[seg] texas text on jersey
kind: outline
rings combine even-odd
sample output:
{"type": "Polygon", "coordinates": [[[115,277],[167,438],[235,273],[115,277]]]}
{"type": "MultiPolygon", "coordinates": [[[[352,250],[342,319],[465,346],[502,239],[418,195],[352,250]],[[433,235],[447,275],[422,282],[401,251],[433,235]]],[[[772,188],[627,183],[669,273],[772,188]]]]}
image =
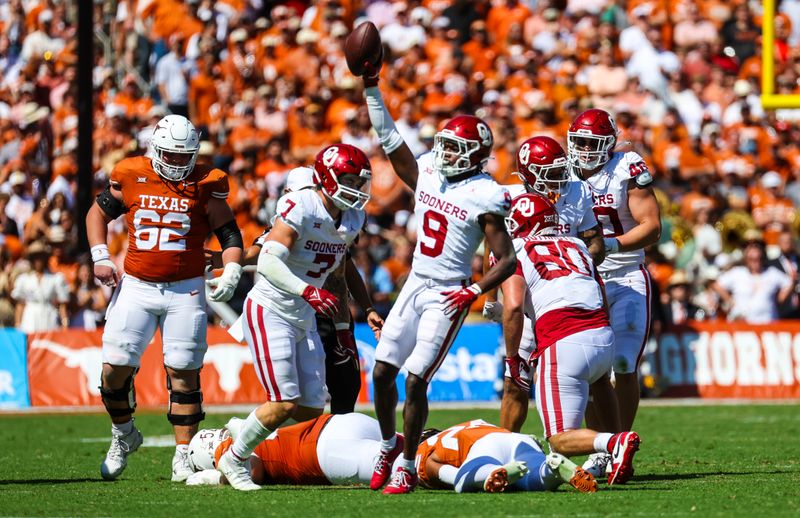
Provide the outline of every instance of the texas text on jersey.
{"type": "Polygon", "coordinates": [[[207,213],[207,204],[211,197],[225,199],[229,191],[227,176],[220,170],[198,164],[187,178],[179,182],[168,181],[156,173],[148,157],[134,157],[121,160],[113,169],[110,179],[113,187],[121,191],[126,212],[126,220],[129,230],[129,245],[124,264],[126,273],[139,279],[151,282],[171,282],[203,276],[205,263],[203,247],[206,238],[211,231],[207,213]]]}

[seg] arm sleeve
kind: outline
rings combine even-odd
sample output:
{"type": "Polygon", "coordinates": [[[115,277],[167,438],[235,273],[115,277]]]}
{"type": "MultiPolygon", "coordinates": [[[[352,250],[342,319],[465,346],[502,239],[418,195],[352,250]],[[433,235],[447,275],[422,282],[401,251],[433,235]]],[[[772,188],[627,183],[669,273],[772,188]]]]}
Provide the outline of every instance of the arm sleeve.
{"type": "Polygon", "coordinates": [[[370,120],[382,146],[387,155],[398,149],[404,142],[396,127],[392,118],[385,106],[379,89],[376,85],[365,90],[365,97],[368,109],[370,120]]]}
{"type": "Polygon", "coordinates": [[[289,255],[289,250],[283,245],[275,241],[267,241],[262,248],[258,261],[257,268],[257,272],[264,277],[274,286],[282,290],[301,297],[308,284],[292,273],[285,261],[289,255]]]}

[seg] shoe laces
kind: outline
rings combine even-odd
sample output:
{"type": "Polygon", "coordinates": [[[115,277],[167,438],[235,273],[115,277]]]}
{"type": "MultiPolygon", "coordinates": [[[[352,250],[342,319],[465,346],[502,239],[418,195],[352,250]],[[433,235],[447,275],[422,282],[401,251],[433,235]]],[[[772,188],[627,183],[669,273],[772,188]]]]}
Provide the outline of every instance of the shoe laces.
{"type": "Polygon", "coordinates": [[[393,475],[390,485],[395,487],[410,486],[411,484],[411,474],[407,470],[403,468],[399,468],[393,475]]]}
{"type": "Polygon", "coordinates": [[[188,453],[181,452],[177,452],[173,459],[173,471],[193,471],[190,462],[188,453]]]}
{"type": "Polygon", "coordinates": [[[131,445],[124,440],[124,436],[113,436],[112,439],[111,446],[108,452],[108,456],[113,458],[117,460],[121,460],[129,453],[131,449],[131,445]]]}

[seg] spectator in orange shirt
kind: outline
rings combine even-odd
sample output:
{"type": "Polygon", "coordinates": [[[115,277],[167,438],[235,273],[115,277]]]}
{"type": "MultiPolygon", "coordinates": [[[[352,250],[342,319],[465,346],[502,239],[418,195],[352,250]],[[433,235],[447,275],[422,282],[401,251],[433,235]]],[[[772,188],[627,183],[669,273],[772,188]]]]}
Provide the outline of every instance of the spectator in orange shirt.
{"type": "Polygon", "coordinates": [[[506,0],[503,2],[499,2],[489,10],[486,23],[488,31],[494,36],[496,42],[506,42],[508,34],[512,25],[517,24],[521,28],[525,21],[531,14],[530,10],[519,2],[519,0],[506,0]]]}
{"type": "Polygon", "coordinates": [[[258,153],[262,151],[270,135],[266,131],[256,128],[255,123],[255,115],[254,108],[248,106],[244,110],[241,118],[232,130],[229,137],[229,141],[234,153],[234,160],[248,157],[254,159],[258,153]]]}
{"type": "Polygon", "coordinates": [[[298,119],[298,127],[290,134],[290,147],[294,160],[300,163],[309,163],[322,147],[328,144],[332,141],[331,135],[324,124],[324,113],[321,106],[315,103],[307,105],[298,119]]]}
{"type": "Polygon", "coordinates": [[[382,267],[386,269],[389,273],[392,281],[398,289],[403,285],[410,271],[414,248],[414,244],[409,241],[407,237],[402,235],[395,238],[392,242],[392,255],[382,263],[382,267]]]}
{"type": "Polygon", "coordinates": [[[218,101],[217,86],[219,79],[218,66],[211,56],[205,56],[198,60],[198,64],[199,72],[192,77],[189,87],[189,117],[193,122],[201,133],[205,135],[209,133],[209,126],[211,121],[210,114],[211,106],[218,101]]]}
{"type": "Polygon", "coordinates": [[[783,180],[776,171],[768,171],[761,178],[759,183],[762,191],[751,199],[753,218],[756,224],[764,233],[764,240],[767,245],[775,245],[782,230],[791,223],[795,213],[795,208],[790,200],[782,195],[783,180]]]}
{"type": "Polygon", "coordinates": [[[472,72],[488,73],[492,70],[497,54],[490,42],[485,22],[482,20],[477,20],[470,25],[470,39],[461,48],[462,52],[472,60],[472,72]]]}

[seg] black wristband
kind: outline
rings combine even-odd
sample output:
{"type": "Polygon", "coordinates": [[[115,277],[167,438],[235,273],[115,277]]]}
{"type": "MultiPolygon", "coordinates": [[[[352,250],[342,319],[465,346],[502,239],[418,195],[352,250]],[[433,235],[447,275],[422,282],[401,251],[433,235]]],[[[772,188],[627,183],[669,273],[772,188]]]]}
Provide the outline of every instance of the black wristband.
{"type": "Polygon", "coordinates": [[[373,307],[371,306],[367,308],[364,311],[365,316],[367,316],[372,312],[376,312],[377,314],[377,310],[373,307]]]}

